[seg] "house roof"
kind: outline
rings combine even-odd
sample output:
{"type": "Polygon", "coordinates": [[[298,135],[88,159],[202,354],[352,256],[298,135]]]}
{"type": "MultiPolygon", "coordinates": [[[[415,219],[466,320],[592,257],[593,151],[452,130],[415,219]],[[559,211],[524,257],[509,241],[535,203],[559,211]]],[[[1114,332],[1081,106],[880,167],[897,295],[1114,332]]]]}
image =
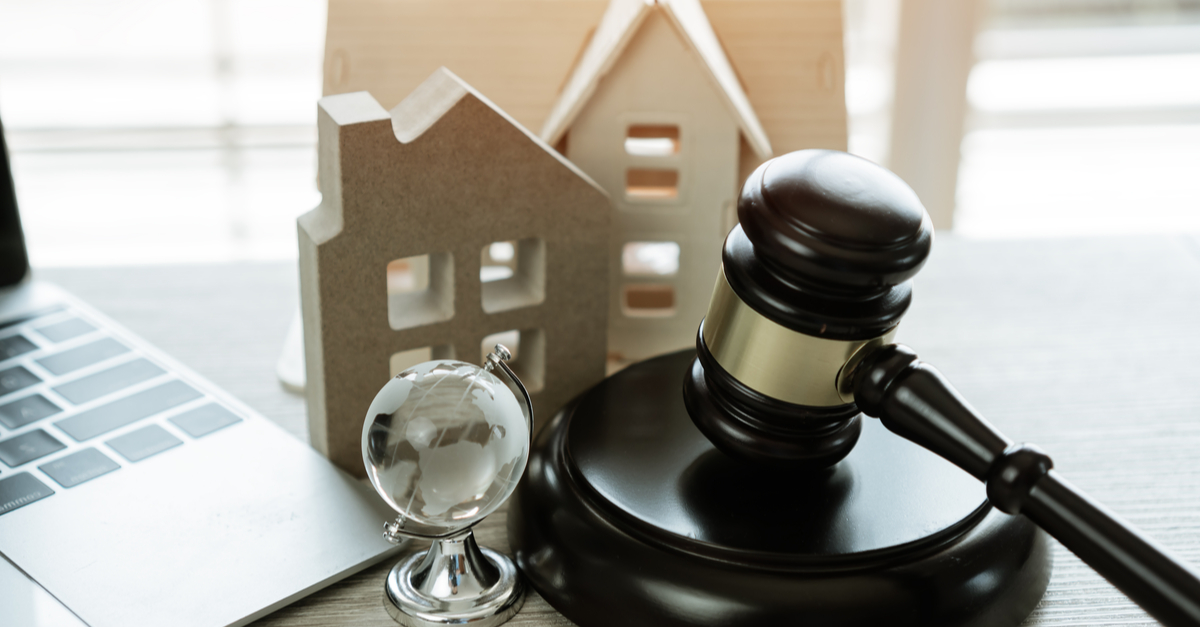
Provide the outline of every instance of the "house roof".
{"type": "Polygon", "coordinates": [[[596,90],[600,82],[620,57],[651,12],[661,9],[694,53],[737,122],[748,144],[761,159],[769,158],[772,153],[770,142],[738,78],[698,0],[614,0],[607,10],[544,125],[541,134],[548,143],[554,144],[563,136],[596,90]]]}
{"type": "MultiPolygon", "coordinates": [[[[486,97],[445,67],[440,67],[407,97],[386,113],[391,119],[393,131],[399,141],[406,144],[418,138],[437,122],[464,97],[470,96],[487,106],[497,115],[515,128],[549,155],[596,189],[603,192],[602,188],[577,166],[544,142],[486,97]]],[[[334,99],[328,96],[322,102],[334,99]]],[[[368,94],[365,98],[375,102],[368,94]]]]}

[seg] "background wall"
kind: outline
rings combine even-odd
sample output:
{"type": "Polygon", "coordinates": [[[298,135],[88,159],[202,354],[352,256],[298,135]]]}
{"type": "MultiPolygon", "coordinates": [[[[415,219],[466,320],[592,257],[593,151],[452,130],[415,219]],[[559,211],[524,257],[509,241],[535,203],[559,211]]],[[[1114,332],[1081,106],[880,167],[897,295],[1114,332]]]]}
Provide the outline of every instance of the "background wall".
{"type": "MultiPolygon", "coordinates": [[[[961,51],[974,57],[966,87],[966,109],[957,174],[953,230],[958,237],[989,238],[1102,235],[1200,230],[1200,177],[1190,173],[1200,172],[1200,3],[1195,0],[909,0],[914,4],[977,2],[980,22],[973,49],[961,51]]],[[[891,139],[913,119],[894,118],[895,74],[902,0],[850,0],[846,3],[847,103],[850,110],[850,150],[899,170],[891,139]]],[[[929,36],[952,38],[933,29],[929,36]]]]}
{"type": "MultiPolygon", "coordinates": [[[[315,206],[315,101],[320,96],[325,4],[319,0],[7,0],[0,3],[0,111],[8,131],[27,234],[36,266],[140,264],[295,258],[295,217],[315,206]]],[[[954,233],[969,238],[1065,236],[1200,230],[1200,32],[1200,0],[994,0],[984,5],[967,87],[967,110],[957,180],[954,233]]],[[[845,9],[850,150],[887,165],[892,149],[894,73],[901,0],[846,0],[845,9]]]]}

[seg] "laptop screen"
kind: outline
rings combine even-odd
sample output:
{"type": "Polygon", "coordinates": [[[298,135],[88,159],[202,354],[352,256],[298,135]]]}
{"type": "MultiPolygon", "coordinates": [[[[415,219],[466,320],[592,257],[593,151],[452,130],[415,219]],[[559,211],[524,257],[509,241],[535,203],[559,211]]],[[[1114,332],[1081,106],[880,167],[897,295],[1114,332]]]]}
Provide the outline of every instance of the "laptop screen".
{"type": "Polygon", "coordinates": [[[5,141],[2,121],[0,121],[0,287],[6,287],[20,282],[28,272],[28,260],[17,207],[16,196],[7,148],[5,141]]]}

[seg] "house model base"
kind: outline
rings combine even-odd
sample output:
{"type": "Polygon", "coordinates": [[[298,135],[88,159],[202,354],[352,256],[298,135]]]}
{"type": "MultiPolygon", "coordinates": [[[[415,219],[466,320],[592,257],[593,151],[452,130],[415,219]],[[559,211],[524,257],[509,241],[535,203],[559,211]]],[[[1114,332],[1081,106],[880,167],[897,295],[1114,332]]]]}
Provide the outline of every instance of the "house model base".
{"type": "Polygon", "coordinates": [[[876,420],[865,420],[860,441],[848,457],[821,476],[792,476],[739,464],[719,451],[693,426],[678,388],[695,355],[690,349],[638,363],[610,377],[566,406],[539,435],[526,477],[509,505],[509,537],[519,565],[534,587],[552,606],[583,627],[609,625],[740,625],[805,624],[832,626],[1018,625],[1034,608],[1050,580],[1048,537],[1023,517],[1004,515],[990,506],[980,483],[937,456],[887,432],[876,420]]]}

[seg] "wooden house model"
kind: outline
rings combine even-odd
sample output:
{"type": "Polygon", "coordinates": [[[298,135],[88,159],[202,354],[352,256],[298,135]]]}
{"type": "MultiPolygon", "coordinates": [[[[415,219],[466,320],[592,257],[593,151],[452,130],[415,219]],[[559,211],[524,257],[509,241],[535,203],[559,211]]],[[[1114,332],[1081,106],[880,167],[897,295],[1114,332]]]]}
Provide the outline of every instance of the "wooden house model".
{"type": "Polygon", "coordinates": [[[440,68],[389,113],[367,92],[324,97],[319,106],[319,176],[324,198],[319,206],[299,219],[301,288],[310,436],[313,445],[346,470],[362,475],[360,439],[365,410],[387,379],[407,366],[433,358],[454,358],[477,364],[498,340],[515,350],[514,369],[531,392],[536,415],[542,418],[605,376],[608,258],[611,204],[604,191],[580,170],[449,71],[440,68]]]}
{"type": "Polygon", "coordinates": [[[615,205],[612,240],[606,243],[609,269],[609,356],[625,361],[694,345],[696,328],[705,311],[719,261],[721,240],[736,219],[733,202],[743,179],[768,156],[805,148],[846,149],[841,0],[395,0],[330,0],[324,87],[326,94],[365,88],[385,99],[398,98],[436,67],[444,65],[480,88],[527,127],[541,129],[541,135],[607,190],[615,205]]]}
{"type": "Polygon", "coordinates": [[[613,1],[543,126],[541,136],[608,190],[616,208],[610,251],[609,352],[623,359],[640,359],[694,343],[697,325],[704,315],[719,268],[721,243],[734,224],[741,158],[755,165],[771,156],[771,144],[713,30],[697,0],[613,1]]]}

